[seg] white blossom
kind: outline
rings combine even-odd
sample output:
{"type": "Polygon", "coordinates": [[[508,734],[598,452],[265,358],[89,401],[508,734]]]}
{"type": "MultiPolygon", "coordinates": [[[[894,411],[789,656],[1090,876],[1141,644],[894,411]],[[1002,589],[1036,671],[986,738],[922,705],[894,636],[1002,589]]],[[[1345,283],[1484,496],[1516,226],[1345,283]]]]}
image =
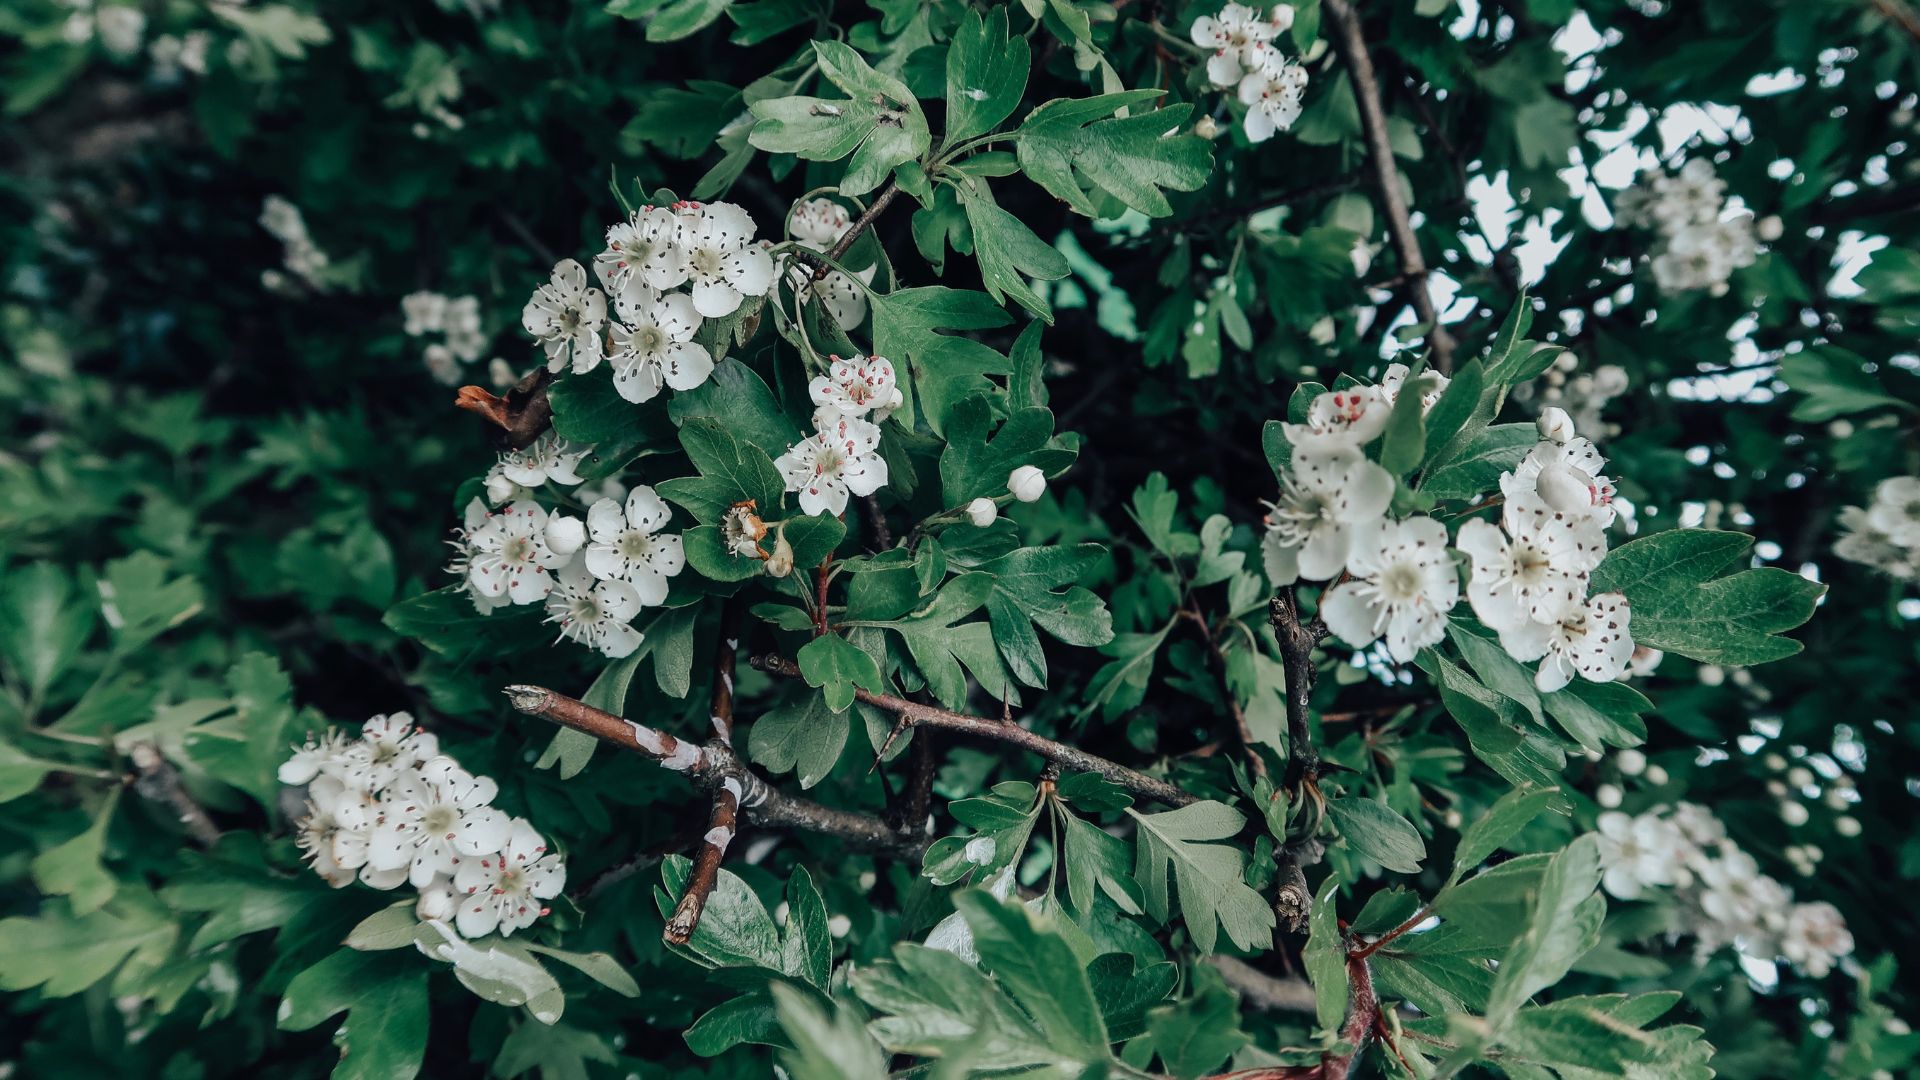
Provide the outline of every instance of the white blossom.
{"type": "Polygon", "coordinates": [[[1619,811],[1607,811],[1598,816],[1597,827],[1601,864],[1603,868],[1602,886],[1610,895],[1623,900],[1638,900],[1648,886],[1672,886],[1689,876],[1684,861],[1685,841],[1679,830],[1669,822],[1653,814],[1643,814],[1635,818],[1619,811]]]}
{"type": "Polygon", "coordinates": [[[1848,506],[1840,508],[1838,520],[1843,532],[1834,545],[1834,552],[1843,559],[1867,566],[1904,582],[1920,576],[1920,551],[1894,543],[1891,536],[1874,525],[1871,511],[1857,506],[1848,506]]]}
{"type": "Polygon", "coordinates": [[[643,641],[643,635],[628,625],[643,607],[639,593],[626,581],[596,579],[579,560],[561,568],[554,577],[554,585],[546,599],[547,621],[558,625],[561,638],[575,641],[616,659],[632,654],[643,641]]]}
{"type": "Polygon", "coordinates": [[[1820,978],[1829,974],[1835,961],[1852,953],[1854,949],[1854,940],[1837,908],[1827,902],[1798,903],[1788,911],[1780,940],[1780,954],[1811,977],[1820,978]]]}
{"type": "Polygon", "coordinates": [[[1459,600],[1458,575],[1449,551],[1445,525],[1427,516],[1390,523],[1377,518],[1354,527],[1346,565],[1353,578],[1333,586],[1322,599],[1322,615],[1331,631],[1359,649],[1384,636],[1390,656],[1399,663],[1410,662],[1420,649],[1438,644],[1446,634],[1447,614],[1459,600]]]}
{"type": "Polygon", "coordinates": [[[1300,580],[1329,580],[1346,568],[1356,531],[1379,521],[1393,498],[1394,479],[1384,468],[1364,457],[1356,448],[1340,446],[1327,450],[1296,445],[1291,468],[1282,479],[1280,498],[1270,505],[1262,548],[1265,570],[1273,585],[1288,585],[1300,580]]]}
{"type": "Polygon", "coordinates": [[[887,484],[888,466],[878,451],[881,433],[875,424],[825,408],[815,415],[816,433],[791,447],[773,463],[785,479],[789,492],[797,492],[802,510],[808,514],[828,513],[838,515],[844,512],[850,495],[871,495],[887,484]]]}
{"type": "Polygon", "coordinates": [[[494,599],[506,595],[515,604],[534,603],[546,599],[555,586],[551,572],[570,563],[569,558],[553,552],[546,540],[547,511],[529,500],[520,500],[498,510],[479,528],[470,532],[466,540],[471,546],[467,562],[469,587],[473,593],[494,599]]]}
{"type": "Polygon", "coordinates": [[[731,505],[721,519],[720,528],[723,544],[731,556],[767,559],[770,555],[760,543],[768,533],[768,525],[755,513],[756,507],[753,499],[731,505]]]}
{"type": "Polygon", "coordinates": [[[1318,394],[1309,405],[1305,423],[1282,422],[1282,431],[1297,452],[1305,450],[1360,449],[1383,433],[1392,408],[1377,386],[1355,386],[1318,394]]]}
{"type": "Polygon", "coordinates": [[[507,936],[530,925],[548,910],[541,901],[558,896],[565,884],[565,869],[558,854],[549,852],[544,840],[523,818],[511,821],[509,838],[498,854],[463,860],[452,880],[461,904],[454,924],[463,937],[478,937],[497,931],[507,936]]]}
{"type": "Polygon", "coordinates": [[[336,759],[323,767],[326,773],[354,791],[375,792],[385,788],[403,771],[411,769],[438,755],[438,742],[435,736],[419,728],[409,713],[398,712],[388,715],[376,715],[364,723],[360,739],[346,744],[336,759]]]}
{"type": "Polygon", "coordinates": [[[616,303],[622,322],[611,326],[614,387],[624,400],[640,404],[655,397],[664,385],[679,391],[692,390],[706,381],[715,367],[707,347],[691,340],[703,322],[689,297],[682,293],[661,293],[634,278],[619,292],[616,303]]]}
{"type": "Polygon", "coordinates": [[[1541,659],[1534,683],[1541,692],[1550,693],[1564,688],[1577,674],[1593,682],[1614,682],[1625,670],[1634,650],[1629,630],[1629,606],[1623,593],[1604,593],[1587,598],[1584,605],[1575,607],[1561,620],[1548,624],[1529,619],[1500,630],[1500,643],[1513,658],[1523,663],[1541,659]]]}
{"type": "Polygon", "coordinates": [[[773,264],[766,250],[753,242],[754,222],[745,209],[730,203],[721,202],[693,206],[693,212],[679,215],[674,241],[683,254],[695,310],[709,319],[729,315],[739,308],[744,296],[764,296],[773,282],[773,264]]]}
{"type": "MultiPolygon", "coordinates": [[[[1309,81],[1305,68],[1285,57],[1274,48],[1262,46],[1252,57],[1246,73],[1238,80],[1237,97],[1247,108],[1242,127],[1251,143],[1265,142],[1278,132],[1289,130],[1302,114],[1304,93],[1309,81]]],[[[1221,57],[1217,55],[1209,64],[1210,71],[1221,57]]]]}
{"type": "Polygon", "coordinates": [[[984,528],[990,526],[998,518],[998,506],[991,498],[979,497],[969,502],[965,508],[966,516],[974,526],[984,528]]]}
{"type": "Polygon", "coordinates": [[[830,358],[829,374],[812,378],[808,391],[816,406],[832,409],[847,416],[862,418],[877,410],[876,423],[904,402],[904,396],[896,382],[895,368],[887,358],[879,356],[858,356],[843,358],[836,355],[830,358]]]}
{"type": "Polygon", "coordinates": [[[1615,489],[1610,478],[1602,473],[1607,461],[1587,438],[1575,437],[1564,443],[1545,441],[1536,444],[1515,468],[1501,477],[1502,493],[1509,502],[1534,496],[1554,509],[1588,516],[1602,527],[1612,524],[1616,514],[1612,505],[1615,489]]]}
{"type": "Polygon", "coordinates": [[[1867,510],[1867,522],[1876,530],[1884,534],[1894,545],[1910,549],[1920,545],[1920,477],[1896,476],[1883,480],[1876,486],[1874,497],[1867,510]]]}
{"type": "Polygon", "coordinates": [[[623,509],[614,499],[601,499],[588,508],[587,527],[591,540],[583,555],[585,568],[596,578],[631,583],[642,605],[657,606],[665,601],[668,590],[668,578],[678,575],[686,564],[681,536],[661,534],[672,513],[651,486],[641,485],[630,490],[623,509]]]}
{"type": "MultiPolygon", "coordinates": [[[[868,309],[866,288],[876,276],[877,265],[856,272],[853,276],[831,268],[816,280],[814,266],[805,259],[783,258],[785,273],[802,305],[818,297],[841,330],[852,330],[864,322],[868,309]]],[[[846,208],[828,199],[819,198],[796,204],[789,220],[789,231],[794,241],[804,248],[823,254],[828,253],[852,227],[852,218],[846,208]]]]}
{"type": "Polygon", "coordinates": [[[1037,466],[1023,464],[1010,472],[1006,487],[1009,493],[1018,501],[1024,503],[1035,503],[1044,495],[1047,485],[1047,477],[1037,466]]]}
{"type": "Polygon", "coordinates": [[[630,282],[637,281],[654,290],[669,290],[685,282],[688,276],[685,255],[675,243],[680,219],[673,210],[649,205],[635,210],[626,221],[610,226],[606,233],[606,248],[594,258],[594,270],[610,295],[619,296],[630,282]]]}
{"type": "MultiPolygon", "coordinates": [[[[491,516],[484,501],[476,497],[469,501],[464,512],[462,527],[454,530],[452,538],[446,542],[456,553],[444,569],[459,579],[458,588],[467,594],[477,611],[484,615],[511,602],[502,595],[488,596],[474,587],[470,575],[472,560],[479,551],[473,541],[474,534],[486,525],[491,516]]],[[[299,782],[285,779],[284,774],[281,781],[289,783],[299,782]]]]}
{"type": "Polygon", "coordinates": [[[108,51],[120,57],[132,56],[140,51],[146,23],[146,15],[137,7],[126,5],[103,5],[97,12],[96,19],[101,42],[108,51]]]}
{"type": "Polygon", "coordinates": [[[1290,5],[1278,3],[1270,14],[1264,15],[1257,9],[1236,3],[1228,3],[1217,16],[1201,16],[1191,26],[1191,39],[1195,44],[1214,51],[1207,64],[1207,75],[1215,86],[1226,88],[1237,85],[1245,72],[1259,68],[1257,52],[1293,25],[1294,11],[1290,5]]]}
{"type": "Polygon", "coordinates": [[[369,837],[367,865],[381,872],[406,866],[410,884],[422,889],[455,872],[463,856],[470,858],[498,851],[507,838],[509,816],[490,806],[499,789],[491,778],[474,776],[461,769],[452,758],[441,755],[399,775],[383,792],[379,812],[369,837]]]}
{"type": "MultiPolygon", "coordinates": [[[[1400,392],[1411,374],[1410,366],[1402,363],[1392,363],[1383,373],[1377,385],[1380,395],[1388,406],[1388,411],[1397,404],[1400,392]]],[[[1438,402],[1451,382],[1449,377],[1436,371],[1424,371],[1412,381],[1420,388],[1422,412],[1429,412],[1438,402]]]]}
{"type": "Polygon", "coordinates": [[[547,433],[526,449],[503,454],[499,460],[499,466],[505,478],[524,488],[535,488],[549,482],[564,485],[575,485],[583,482],[577,471],[580,462],[592,452],[592,446],[577,448],[556,433],[547,433]]]}
{"type": "Polygon", "coordinates": [[[405,321],[404,332],[410,336],[421,336],[425,334],[444,330],[448,300],[443,294],[427,291],[417,291],[402,297],[401,303],[402,311],[405,321]]]}
{"type": "Polygon", "coordinates": [[[589,287],[585,269],[576,260],[566,259],[555,265],[548,284],[539,286],[522,311],[522,327],[540,342],[547,357],[549,371],[559,372],[570,360],[575,371],[588,371],[599,362],[605,346],[600,335],[606,323],[606,301],[601,289],[589,287]]]}
{"type": "Polygon", "coordinates": [[[1571,417],[1565,410],[1557,407],[1550,406],[1542,410],[1536,421],[1536,427],[1541,439],[1561,446],[1576,436],[1575,426],[1571,417]]]}
{"type": "Polygon", "coordinates": [[[1518,498],[1503,505],[1501,526],[1479,519],[1468,520],[1458,531],[1457,547],[1470,556],[1472,569],[1467,596],[1480,620],[1495,631],[1516,630],[1523,622],[1558,623],[1570,617],[1583,603],[1591,573],[1605,555],[1606,536],[1590,516],[1555,510],[1534,498],[1518,498]]]}

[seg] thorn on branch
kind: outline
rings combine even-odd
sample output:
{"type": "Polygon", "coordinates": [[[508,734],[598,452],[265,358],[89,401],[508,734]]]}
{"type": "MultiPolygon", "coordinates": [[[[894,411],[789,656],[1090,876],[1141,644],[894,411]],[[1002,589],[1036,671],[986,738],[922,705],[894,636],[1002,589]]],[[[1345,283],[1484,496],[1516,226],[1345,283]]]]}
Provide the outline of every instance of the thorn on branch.
{"type": "Polygon", "coordinates": [[[714,790],[709,826],[695,859],[686,889],[664,929],[663,939],[672,944],[686,944],[698,926],[706,903],[717,882],[719,869],[725,853],[736,833],[742,791],[740,780],[728,775],[714,790]]]}

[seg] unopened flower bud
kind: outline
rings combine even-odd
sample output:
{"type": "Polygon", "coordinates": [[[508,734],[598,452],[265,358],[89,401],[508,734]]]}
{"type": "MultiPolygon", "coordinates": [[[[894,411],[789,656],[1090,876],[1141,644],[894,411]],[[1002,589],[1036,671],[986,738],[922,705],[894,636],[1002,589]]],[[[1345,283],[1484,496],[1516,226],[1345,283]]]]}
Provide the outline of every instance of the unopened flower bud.
{"type": "Polygon", "coordinates": [[[458,905],[454,896],[448,888],[442,886],[425,890],[420,893],[416,903],[416,917],[423,921],[446,920],[453,918],[456,913],[458,905]]]}
{"type": "Polygon", "coordinates": [[[1669,774],[1664,768],[1656,764],[1650,764],[1643,775],[1643,779],[1650,785],[1656,787],[1665,785],[1669,779],[1669,774]]]}
{"type": "Polygon", "coordinates": [[[792,573],[794,566],[794,553],[784,534],[784,527],[777,534],[772,552],[766,560],[766,572],[770,577],[785,577],[792,573]]]}
{"type": "Polygon", "coordinates": [[[1779,240],[1784,232],[1784,225],[1779,215],[1769,215],[1758,220],[1755,226],[1756,235],[1764,242],[1771,242],[1779,240]]]}
{"type": "Polygon", "coordinates": [[[1007,483],[1007,490],[1019,501],[1025,503],[1037,502],[1045,492],[1047,482],[1044,474],[1038,467],[1027,465],[1015,469],[1010,473],[1007,483]]]}
{"type": "Polygon", "coordinates": [[[1863,830],[1861,822],[1856,818],[1849,816],[1843,816],[1835,819],[1834,824],[1835,832],[1844,837],[1851,838],[1859,836],[1863,830]]]}
{"type": "Polygon", "coordinates": [[[1780,815],[1783,821],[1790,827],[1798,827],[1806,824],[1810,816],[1808,809],[1804,804],[1796,801],[1788,801],[1782,803],[1780,807],[1780,815]]]}
{"type": "Polygon", "coordinates": [[[512,501],[520,486],[502,473],[497,472],[486,476],[485,485],[488,502],[497,506],[512,501]]]}
{"type": "Polygon", "coordinates": [[[1216,121],[1210,116],[1203,116],[1194,124],[1194,134],[1209,140],[1216,138],[1220,130],[1216,121]]]}
{"type": "Polygon", "coordinates": [[[1564,444],[1575,436],[1575,428],[1571,416],[1562,408],[1550,406],[1542,411],[1536,422],[1536,426],[1541,438],[1556,444],[1564,444]]]}
{"type": "Polygon", "coordinates": [[[565,515],[554,515],[549,519],[545,531],[545,538],[548,546],[554,554],[564,556],[570,555],[578,551],[585,543],[586,535],[583,523],[577,518],[565,515]]]}
{"type": "Polygon", "coordinates": [[[1614,809],[1620,806],[1623,800],[1623,791],[1618,787],[1611,784],[1602,784],[1596,789],[1595,800],[1603,809],[1614,809]]]}
{"type": "Polygon", "coordinates": [[[1646,757],[1641,751],[1629,748],[1621,750],[1616,754],[1616,763],[1621,773],[1630,776],[1637,776],[1646,771],[1647,765],[1646,757]]]}
{"type": "Polygon", "coordinates": [[[1814,781],[1813,772],[1804,766],[1795,766],[1787,771],[1787,783],[1794,788],[1804,788],[1811,785],[1814,781]]]}
{"type": "Polygon", "coordinates": [[[1536,490],[1541,499],[1554,509],[1568,513],[1585,512],[1593,506],[1593,497],[1590,484],[1569,467],[1559,464],[1544,466],[1538,475],[1536,483],[1536,490]]]}
{"type": "Polygon", "coordinates": [[[984,528],[992,524],[998,518],[998,508],[996,503],[991,499],[984,497],[977,497],[966,506],[966,515],[973,525],[984,528]]]}

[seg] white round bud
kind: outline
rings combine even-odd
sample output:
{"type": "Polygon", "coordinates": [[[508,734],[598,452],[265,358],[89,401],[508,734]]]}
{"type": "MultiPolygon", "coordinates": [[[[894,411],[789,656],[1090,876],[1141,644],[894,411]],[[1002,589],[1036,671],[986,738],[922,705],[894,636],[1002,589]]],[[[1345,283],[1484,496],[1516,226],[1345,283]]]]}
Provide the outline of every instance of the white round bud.
{"type": "Polygon", "coordinates": [[[791,546],[784,536],[783,526],[776,538],[774,547],[765,564],[766,574],[775,577],[785,577],[792,573],[794,566],[794,554],[791,546]]]}
{"type": "Polygon", "coordinates": [[[1565,444],[1576,435],[1573,420],[1563,408],[1549,406],[1542,411],[1536,422],[1536,426],[1541,438],[1556,444],[1565,444]]]}
{"type": "Polygon", "coordinates": [[[572,555],[585,545],[586,532],[581,519],[565,515],[554,515],[549,520],[545,529],[545,537],[548,547],[557,555],[572,555]]]}
{"type": "Polygon", "coordinates": [[[1697,674],[1698,681],[1703,685],[1711,687],[1719,687],[1726,679],[1726,670],[1718,665],[1710,665],[1699,667],[1697,674]]]}
{"type": "Polygon", "coordinates": [[[1804,766],[1795,766],[1787,771],[1787,783],[1793,788],[1804,788],[1813,784],[1814,780],[1813,772],[1804,766]]]}
{"type": "Polygon", "coordinates": [[[1710,295],[1716,298],[1726,296],[1730,291],[1730,284],[1725,281],[1716,281],[1710,286],[1709,291],[1710,295]]]}
{"type": "Polygon", "coordinates": [[[1855,428],[1851,421],[1843,419],[1837,419],[1828,424],[1829,435],[1837,439],[1843,439],[1851,437],[1855,433],[1855,428]]]}
{"type": "Polygon", "coordinates": [[[1628,776],[1638,776],[1647,770],[1647,760],[1643,752],[1636,749],[1629,748],[1620,750],[1616,755],[1616,763],[1621,773],[1628,776]]]}
{"type": "Polygon", "coordinates": [[[1763,765],[1768,769],[1775,772],[1785,771],[1788,767],[1787,758],[1776,752],[1766,754],[1762,761],[1763,765]]]}
{"type": "Polygon", "coordinates": [[[1775,779],[1767,781],[1765,786],[1769,794],[1776,798],[1785,799],[1789,793],[1789,790],[1786,784],[1779,780],[1775,779]]]}
{"type": "Polygon", "coordinates": [[[1630,387],[1630,378],[1625,368],[1615,364],[1603,364],[1593,370],[1594,388],[1597,393],[1609,398],[1620,396],[1630,387]]]}
{"type": "Polygon", "coordinates": [[[1618,787],[1611,784],[1602,784],[1596,789],[1595,800],[1603,809],[1617,809],[1623,801],[1623,791],[1618,787]]]}
{"type": "Polygon", "coordinates": [[[1211,140],[1218,136],[1220,129],[1218,123],[1210,116],[1202,116],[1194,125],[1194,134],[1206,139],[1211,140]]]}
{"type": "Polygon", "coordinates": [[[1859,836],[1863,830],[1861,822],[1856,818],[1849,816],[1842,816],[1835,819],[1834,824],[1835,831],[1843,837],[1851,838],[1859,836]]]}
{"type": "Polygon", "coordinates": [[[1025,503],[1034,503],[1045,493],[1047,482],[1044,474],[1038,467],[1027,465],[1015,469],[1010,473],[1007,483],[1007,490],[1019,501],[1025,503]]]}
{"type": "Polygon", "coordinates": [[[1647,768],[1643,777],[1647,784],[1658,787],[1666,784],[1669,779],[1669,774],[1664,768],[1656,764],[1650,764],[1647,768]]]}
{"type": "Polygon", "coordinates": [[[850,932],[852,924],[850,918],[843,914],[837,914],[830,917],[828,924],[830,936],[834,938],[843,938],[850,932]]]}
{"type": "Polygon", "coordinates": [[[1784,232],[1784,225],[1779,215],[1769,215],[1759,219],[1755,225],[1755,231],[1760,240],[1767,242],[1773,242],[1779,240],[1784,232]]]}
{"type": "Polygon", "coordinates": [[[1541,499],[1554,509],[1567,513],[1580,513],[1588,511],[1593,505],[1592,488],[1586,477],[1565,465],[1551,464],[1542,468],[1536,479],[1536,490],[1541,499]]]}
{"type": "Polygon", "coordinates": [[[1806,805],[1796,801],[1788,801],[1782,803],[1780,807],[1780,817],[1789,827],[1798,827],[1804,825],[1808,822],[1810,815],[1806,805]]]}
{"type": "Polygon", "coordinates": [[[997,518],[999,513],[997,505],[991,498],[979,497],[972,500],[965,508],[966,515],[973,525],[983,528],[991,525],[997,518]]]}
{"type": "Polygon", "coordinates": [[[513,499],[519,488],[518,484],[508,478],[502,473],[492,473],[485,478],[485,486],[488,502],[493,505],[501,505],[513,499]]]}
{"type": "Polygon", "coordinates": [[[422,921],[445,920],[453,918],[459,908],[455,897],[449,888],[443,885],[426,889],[420,893],[416,902],[416,917],[422,921]]]}

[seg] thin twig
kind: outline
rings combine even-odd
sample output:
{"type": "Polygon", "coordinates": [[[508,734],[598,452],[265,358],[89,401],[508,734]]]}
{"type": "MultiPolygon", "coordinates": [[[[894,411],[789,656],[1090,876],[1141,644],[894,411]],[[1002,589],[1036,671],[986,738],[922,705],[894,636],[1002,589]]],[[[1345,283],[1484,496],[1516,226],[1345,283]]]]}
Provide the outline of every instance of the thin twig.
{"type": "Polygon", "coordinates": [[[873,537],[872,551],[884,551],[893,547],[893,539],[884,514],[876,495],[862,496],[873,537]]]}
{"type": "Polygon", "coordinates": [[[715,668],[710,707],[710,719],[714,740],[725,746],[731,747],[734,727],[734,680],[741,622],[741,599],[737,596],[729,598],[723,606],[716,650],[715,668]]]}
{"type": "Polygon", "coordinates": [[[136,771],[134,786],[138,794],[171,813],[181,824],[191,838],[202,848],[212,848],[220,839],[221,831],[206,812],[184,789],[179,774],[164,758],[160,750],[151,743],[138,743],[131,748],[130,757],[136,771]]]}
{"type": "Polygon", "coordinates": [[[686,889],[664,929],[663,939],[674,944],[685,944],[696,929],[707,901],[717,883],[720,866],[725,853],[735,834],[740,804],[741,789],[736,777],[727,777],[714,791],[709,825],[695,858],[686,889]]]}
{"type": "MultiPolygon", "coordinates": [[[[856,699],[896,715],[908,727],[944,729],[1012,744],[1071,770],[1097,773],[1137,795],[1178,807],[1200,801],[1170,784],[1085,751],[1049,739],[1007,721],[965,714],[892,696],[856,689],[856,699]]],[[[801,677],[797,664],[776,655],[752,658],[751,663],[757,669],[792,678],[801,677]]]]}
{"type": "Polygon", "coordinates": [[[1226,983],[1240,993],[1243,1003],[1262,1010],[1312,1014],[1316,1009],[1316,995],[1311,984],[1300,978],[1283,978],[1270,975],[1237,958],[1216,954],[1205,961],[1218,972],[1226,983]]]}
{"type": "MultiPolygon", "coordinates": [[[[1327,632],[1321,620],[1302,621],[1295,586],[1282,588],[1270,601],[1270,621],[1282,654],[1286,688],[1289,757],[1284,785],[1292,798],[1320,802],[1318,783],[1321,763],[1313,744],[1310,727],[1311,697],[1317,674],[1311,655],[1327,632]]],[[[1312,908],[1312,895],[1304,876],[1304,867],[1318,861],[1323,849],[1314,836],[1317,826],[1308,828],[1303,836],[1284,845],[1276,857],[1279,880],[1275,902],[1276,914],[1296,933],[1306,922],[1312,908]]]]}
{"type": "Polygon", "coordinates": [[[1431,365],[1443,374],[1451,372],[1455,342],[1440,320],[1427,285],[1428,269],[1414,232],[1394,158],[1377,78],[1357,16],[1347,0],[1323,0],[1322,11],[1335,46],[1346,65],[1355,94],[1375,180],[1387,216],[1388,230],[1409,283],[1412,302],[1427,331],[1431,365]]]}
{"type": "MultiPolygon", "coordinates": [[[[838,263],[858,239],[890,205],[899,193],[897,182],[890,180],[875,199],[827,254],[827,259],[838,263]]],[[[827,262],[821,262],[814,272],[813,280],[817,282],[824,279],[833,269],[827,262]]]]}

